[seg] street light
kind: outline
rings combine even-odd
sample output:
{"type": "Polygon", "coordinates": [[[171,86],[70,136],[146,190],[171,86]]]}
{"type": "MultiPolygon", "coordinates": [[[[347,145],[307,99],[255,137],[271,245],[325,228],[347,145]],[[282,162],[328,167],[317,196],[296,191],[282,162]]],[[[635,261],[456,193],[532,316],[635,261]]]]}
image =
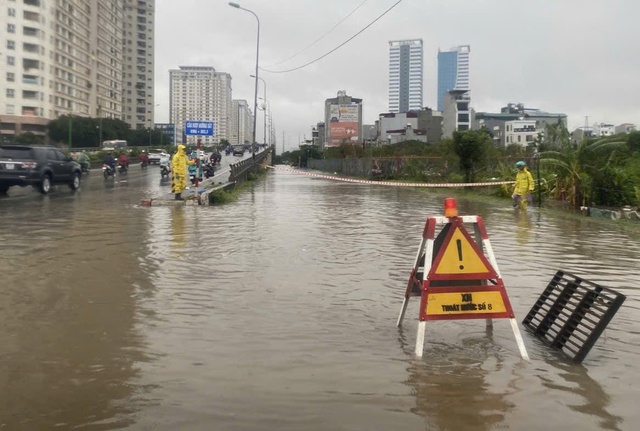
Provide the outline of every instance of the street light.
{"type": "Polygon", "coordinates": [[[259,59],[259,49],[260,27],[260,22],[258,16],[252,11],[248,9],[241,7],[238,3],[230,2],[229,3],[230,6],[246,11],[250,13],[256,18],[257,22],[257,35],[256,54],[255,77],[254,102],[254,110],[253,114],[254,118],[253,125],[253,132],[252,155],[255,159],[256,128],[257,112],[258,88],[258,81],[259,59]]]}
{"type": "MultiPolygon", "coordinates": [[[[164,128],[163,127],[159,130],[161,131],[160,142],[160,146],[161,148],[163,144],[162,140],[163,141],[164,128]]],[[[160,106],[159,102],[158,104],[155,104],[155,108],[156,107],[160,106]]],[[[154,113],[154,118],[155,116],[155,111],[154,113]]],[[[154,128],[155,130],[155,126],[154,124],[154,128]]]]}
{"type": "Polygon", "coordinates": [[[99,101],[98,102],[98,107],[99,127],[99,143],[98,147],[101,148],[102,144],[102,116],[101,105],[99,101]]]}
{"type": "Polygon", "coordinates": [[[269,140],[267,138],[267,129],[266,125],[267,121],[267,116],[271,116],[270,102],[265,99],[261,98],[260,99],[264,101],[263,105],[264,121],[264,134],[265,144],[268,144],[269,140]]]}
{"type": "MultiPolygon", "coordinates": [[[[262,81],[264,88],[264,95],[263,99],[266,104],[267,102],[267,88],[266,81],[262,78],[261,77],[257,79],[259,79],[262,81]]],[[[266,143],[266,109],[263,109],[264,113],[264,132],[263,130],[264,135],[265,145],[266,143]]],[[[250,75],[250,77],[255,78],[257,77],[254,75],[250,75]]],[[[264,105],[263,108],[265,108],[264,105]]]]}

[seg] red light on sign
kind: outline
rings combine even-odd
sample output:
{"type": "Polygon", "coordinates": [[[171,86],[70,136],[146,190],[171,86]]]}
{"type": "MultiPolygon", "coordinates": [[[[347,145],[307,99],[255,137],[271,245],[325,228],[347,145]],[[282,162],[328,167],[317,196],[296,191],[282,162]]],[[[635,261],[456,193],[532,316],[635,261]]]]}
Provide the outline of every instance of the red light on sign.
{"type": "Polygon", "coordinates": [[[445,217],[457,217],[458,213],[457,204],[454,198],[445,198],[444,203],[445,217]]]}

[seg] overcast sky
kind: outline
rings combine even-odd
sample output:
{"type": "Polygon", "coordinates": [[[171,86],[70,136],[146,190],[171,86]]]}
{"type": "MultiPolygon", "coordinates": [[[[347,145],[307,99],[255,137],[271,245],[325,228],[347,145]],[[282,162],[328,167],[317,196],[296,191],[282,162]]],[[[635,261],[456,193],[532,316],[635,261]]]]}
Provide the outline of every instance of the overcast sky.
{"type": "MultiPolygon", "coordinates": [[[[287,73],[259,72],[265,81],[280,150],[284,131],[286,150],[298,147],[298,138],[309,137],[311,126],[323,120],[325,99],[336,96],[338,89],[363,100],[364,124],[373,124],[379,113],[388,112],[388,40],[423,38],[424,44],[424,106],[436,107],[437,51],[465,44],[471,45],[470,76],[472,106],[478,111],[498,112],[507,102],[522,102],[525,106],[568,114],[570,130],[585,125],[585,115],[590,123],[640,123],[640,25],[640,0],[402,0],[399,4],[356,38],[335,52],[305,68],[287,73]]],[[[249,76],[255,72],[256,19],[248,12],[231,7],[224,0],[156,0],[155,91],[157,123],[169,121],[169,70],[184,66],[211,66],[232,76],[233,99],[246,99],[253,107],[254,81],[249,76]]],[[[240,5],[255,12],[260,18],[260,67],[272,71],[280,71],[298,67],[329,52],[373,21],[399,0],[239,0],[240,5]],[[306,48],[356,9],[355,13],[311,47],[306,48]]],[[[262,140],[262,112],[258,113],[258,141],[262,140]]],[[[261,81],[259,95],[264,95],[261,81]]]]}

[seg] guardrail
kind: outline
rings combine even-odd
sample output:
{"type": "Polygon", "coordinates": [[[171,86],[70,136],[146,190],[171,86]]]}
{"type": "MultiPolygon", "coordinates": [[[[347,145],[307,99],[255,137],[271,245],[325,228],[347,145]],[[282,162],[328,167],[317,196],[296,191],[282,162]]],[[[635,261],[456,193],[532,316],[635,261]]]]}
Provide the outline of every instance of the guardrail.
{"type": "Polygon", "coordinates": [[[229,165],[230,171],[229,182],[238,183],[246,181],[249,174],[255,171],[258,166],[265,163],[266,160],[268,163],[271,161],[270,157],[273,151],[273,147],[269,147],[263,151],[255,153],[250,157],[243,160],[237,163],[229,165]]]}

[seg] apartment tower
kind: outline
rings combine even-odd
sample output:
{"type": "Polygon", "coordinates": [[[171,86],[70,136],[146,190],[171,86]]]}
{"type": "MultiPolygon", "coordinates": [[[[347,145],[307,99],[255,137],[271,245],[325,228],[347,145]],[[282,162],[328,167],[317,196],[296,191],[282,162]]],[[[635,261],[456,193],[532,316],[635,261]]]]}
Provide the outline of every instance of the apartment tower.
{"type": "Polygon", "coordinates": [[[251,110],[246,100],[232,100],[232,108],[231,129],[229,132],[229,142],[233,145],[240,145],[252,142],[252,131],[253,119],[251,110]]]}
{"type": "Polygon", "coordinates": [[[423,102],[423,43],[422,39],[415,39],[411,40],[398,40],[389,42],[389,112],[393,113],[404,112],[421,109],[423,102]]]}
{"type": "Polygon", "coordinates": [[[124,64],[123,87],[124,94],[122,119],[129,124],[132,129],[145,129],[153,127],[155,105],[154,100],[154,30],[155,0],[123,0],[124,5],[123,60],[124,64]]]}
{"type": "Polygon", "coordinates": [[[0,9],[0,45],[2,49],[0,59],[0,142],[11,142],[18,134],[29,132],[45,137],[47,123],[61,115],[98,116],[122,118],[122,85],[123,9],[122,2],[117,0],[103,0],[99,2],[84,0],[58,0],[53,4],[40,0],[4,1],[5,8],[0,9]]]}
{"type": "Polygon", "coordinates": [[[230,127],[232,115],[232,99],[231,78],[230,74],[222,72],[216,72],[213,67],[201,66],[181,66],[176,70],[170,70],[170,123],[175,124],[176,143],[185,142],[195,145],[196,137],[183,137],[185,121],[214,121],[214,137],[202,137],[202,143],[206,145],[218,144],[222,139],[229,140],[230,127]]]}
{"type": "Polygon", "coordinates": [[[438,61],[438,68],[437,107],[439,111],[444,111],[447,94],[450,90],[470,90],[469,75],[469,67],[470,45],[461,45],[446,51],[439,51],[437,59],[438,61]]]}

